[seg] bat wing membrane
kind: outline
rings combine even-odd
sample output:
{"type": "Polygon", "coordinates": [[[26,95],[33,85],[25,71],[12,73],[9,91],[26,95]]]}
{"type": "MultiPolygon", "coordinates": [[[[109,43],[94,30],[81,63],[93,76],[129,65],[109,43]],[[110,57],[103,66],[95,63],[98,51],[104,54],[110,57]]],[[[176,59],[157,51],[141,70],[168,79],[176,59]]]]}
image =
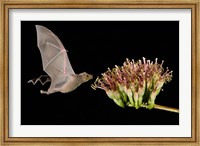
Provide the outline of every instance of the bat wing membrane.
{"type": "Polygon", "coordinates": [[[37,35],[37,44],[41,54],[42,58],[43,70],[51,77],[52,83],[53,84],[54,82],[54,84],[64,81],[62,80],[66,75],[71,74],[75,74],[72,67],[71,66],[66,50],[61,42],[58,37],[54,34],[48,29],[42,26],[36,25],[37,35]]]}

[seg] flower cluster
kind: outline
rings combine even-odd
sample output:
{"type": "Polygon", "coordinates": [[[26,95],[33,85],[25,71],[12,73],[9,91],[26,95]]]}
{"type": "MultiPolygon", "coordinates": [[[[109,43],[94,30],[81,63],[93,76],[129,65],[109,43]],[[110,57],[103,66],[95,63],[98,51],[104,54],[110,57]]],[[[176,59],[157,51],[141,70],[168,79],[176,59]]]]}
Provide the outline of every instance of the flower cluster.
{"type": "Polygon", "coordinates": [[[154,106],[156,97],[159,93],[161,90],[163,85],[168,82],[171,81],[172,77],[172,72],[167,68],[165,72],[163,68],[163,60],[161,64],[159,64],[156,57],[155,62],[148,60],[146,60],[143,56],[143,61],[140,60],[136,62],[134,60],[130,61],[128,58],[123,64],[124,65],[120,67],[116,65],[113,69],[108,68],[108,70],[104,73],[102,73],[102,77],[96,79],[94,83],[91,87],[94,89],[99,88],[105,90],[105,91],[109,98],[111,98],[118,106],[123,107],[127,106],[134,107],[137,109],[140,107],[145,107],[151,110],[154,106]]]}

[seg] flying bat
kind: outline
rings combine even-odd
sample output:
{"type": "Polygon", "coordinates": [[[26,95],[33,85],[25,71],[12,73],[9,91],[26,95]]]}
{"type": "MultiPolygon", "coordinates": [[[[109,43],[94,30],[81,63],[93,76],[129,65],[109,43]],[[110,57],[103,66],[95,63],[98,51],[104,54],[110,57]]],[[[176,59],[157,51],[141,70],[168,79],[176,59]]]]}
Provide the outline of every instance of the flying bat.
{"type": "Polygon", "coordinates": [[[66,93],[70,92],[74,90],[83,83],[93,78],[93,76],[85,72],[77,74],[75,74],[68,57],[67,52],[63,45],[57,36],[52,32],[48,29],[43,26],[39,25],[36,25],[37,37],[37,45],[39,49],[41,54],[42,60],[43,70],[49,75],[42,75],[38,78],[34,79],[28,81],[28,83],[32,83],[35,85],[39,80],[43,85],[47,82],[51,82],[49,89],[46,91],[41,90],[40,93],[43,94],[51,94],[57,92],[66,93]],[[43,82],[41,79],[45,77],[47,79],[43,82]]]}

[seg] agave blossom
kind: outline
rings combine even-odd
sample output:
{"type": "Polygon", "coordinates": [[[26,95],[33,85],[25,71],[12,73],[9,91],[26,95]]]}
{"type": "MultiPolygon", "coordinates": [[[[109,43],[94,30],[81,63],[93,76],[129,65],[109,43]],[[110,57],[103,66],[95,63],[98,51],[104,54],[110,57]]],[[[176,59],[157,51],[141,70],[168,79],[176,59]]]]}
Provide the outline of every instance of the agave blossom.
{"type": "Polygon", "coordinates": [[[154,107],[155,103],[156,96],[158,95],[162,88],[164,84],[172,80],[172,71],[169,71],[168,67],[164,71],[163,65],[164,61],[162,61],[159,65],[158,60],[156,57],[155,62],[148,60],[146,60],[143,56],[143,61],[139,60],[137,61],[126,59],[122,66],[117,66],[117,65],[112,69],[108,68],[108,70],[104,73],[102,73],[102,75],[99,79],[99,76],[91,87],[96,90],[98,88],[105,90],[105,91],[109,98],[111,98],[118,106],[122,107],[131,106],[129,107],[134,107],[137,109],[140,107],[145,107],[149,109],[151,109],[154,107]]]}

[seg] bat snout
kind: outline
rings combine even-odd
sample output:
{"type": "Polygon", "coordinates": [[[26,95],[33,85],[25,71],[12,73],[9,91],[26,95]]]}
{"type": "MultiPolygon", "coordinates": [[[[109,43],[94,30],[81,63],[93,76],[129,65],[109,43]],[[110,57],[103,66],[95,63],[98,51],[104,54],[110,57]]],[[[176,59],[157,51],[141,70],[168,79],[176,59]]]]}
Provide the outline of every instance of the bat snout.
{"type": "Polygon", "coordinates": [[[89,74],[88,76],[90,77],[87,78],[92,79],[93,79],[93,75],[89,74]]]}

